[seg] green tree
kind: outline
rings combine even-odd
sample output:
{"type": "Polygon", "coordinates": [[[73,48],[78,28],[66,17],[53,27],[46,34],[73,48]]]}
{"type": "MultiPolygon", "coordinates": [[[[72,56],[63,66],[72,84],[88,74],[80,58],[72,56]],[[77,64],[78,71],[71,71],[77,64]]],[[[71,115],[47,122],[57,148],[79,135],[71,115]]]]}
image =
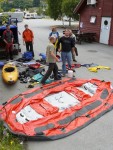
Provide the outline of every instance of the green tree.
{"type": "Polygon", "coordinates": [[[11,12],[15,12],[15,8],[11,8],[10,12],[11,10],[11,12]]]}
{"type": "Polygon", "coordinates": [[[2,4],[2,8],[4,11],[8,11],[12,9],[10,8],[14,8],[13,7],[12,3],[7,2],[9,1],[4,1],[2,4]]]}
{"type": "Polygon", "coordinates": [[[13,8],[19,8],[23,9],[32,7],[33,5],[33,0],[13,0],[13,8]]]}
{"type": "Polygon", "coordinates": [[[3,0],[0,0],[0,12],[2,12],[3,11],[2,6],[3,0]]]}
{"type": "Polygon", "coordinates": [[[55,20],[60,16],[62,15],[62,10],[61,12],[62,5],[62,1],[64,0],[47,0],[48,6],[48,12],[49,16],[55,20]]]}
{"type": "Polygon", "coordinates": [[[40,5],[40,0],[33,0],[33,6],[35,7],[39,7],[40,5]]]}
{"type": "Polygon", "coordinates": [[[0,13],[4,11],[3,10],[0,6],[0,13]]]}
{"type": "Polygon", "coordinates": [[[38,7],[37,10],[37,14],[40,15],[43,13],[43,8],[42,7],[38,7]]]}
{"type": "Polygon", "coordinates": [[[0,0],[0,3],[4,1],[5,0],[0,0]]]}
{"type": "Polygon", "coordinates": [[[76,16],[73,12],[75,8],[78,4],[80,0],[63,0],[62,5],[62,11],[68,18],[69,16],[69,25],[71,25],[71,18],[76,18],[79,16],[76,16]]]}

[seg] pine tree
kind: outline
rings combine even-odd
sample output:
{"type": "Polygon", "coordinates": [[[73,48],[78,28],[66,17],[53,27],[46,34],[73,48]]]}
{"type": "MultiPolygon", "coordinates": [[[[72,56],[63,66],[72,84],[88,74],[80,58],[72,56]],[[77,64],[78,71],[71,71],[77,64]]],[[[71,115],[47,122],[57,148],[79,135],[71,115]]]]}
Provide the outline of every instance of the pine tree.
{"type": "Polygon", "coordinates": [[[40,0],[33,0],[33,6],[35,7],[39,7],[40,5],[40,0]]]}

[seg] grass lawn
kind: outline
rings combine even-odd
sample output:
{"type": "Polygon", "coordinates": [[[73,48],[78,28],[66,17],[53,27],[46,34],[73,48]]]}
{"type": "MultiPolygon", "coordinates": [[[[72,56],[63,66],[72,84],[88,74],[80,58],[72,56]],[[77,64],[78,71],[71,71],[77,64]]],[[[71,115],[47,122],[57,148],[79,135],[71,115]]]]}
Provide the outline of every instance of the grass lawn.
{"type": "Polygon", "coordinates": [[[5,128],[4,127],[2,122],[0,120],[0,150],[25,150],[24,146],[22,142],[21,140],[20,142],[20,139],[12,134],[5,128]]]}

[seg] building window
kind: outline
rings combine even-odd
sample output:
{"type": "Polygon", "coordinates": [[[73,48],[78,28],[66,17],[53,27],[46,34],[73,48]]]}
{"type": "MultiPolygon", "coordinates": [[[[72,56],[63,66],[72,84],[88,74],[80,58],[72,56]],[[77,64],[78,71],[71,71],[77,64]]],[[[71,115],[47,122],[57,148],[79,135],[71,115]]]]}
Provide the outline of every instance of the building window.
{"type": "Polygon", "coordinates": [[[91,16],[90,21],[90,23],[95,23],[96,21],[96,16],[91,16]]]}
{"type": "Polygon", "coordinates": [[[104,25],[108,25],[108,21],[106,19],[104,22],[104,25]]]}

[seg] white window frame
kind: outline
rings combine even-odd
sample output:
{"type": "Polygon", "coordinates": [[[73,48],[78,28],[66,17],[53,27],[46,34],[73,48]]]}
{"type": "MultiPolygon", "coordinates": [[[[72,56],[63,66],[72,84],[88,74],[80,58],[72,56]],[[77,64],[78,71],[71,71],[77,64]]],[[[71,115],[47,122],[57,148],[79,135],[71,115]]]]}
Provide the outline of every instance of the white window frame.
{"type": "Polygon", "coordinates": [[[98,17],[94,16],[91,16],[90,19],[90,23],[94,24],[95,22],[96,24],[96,18],[98,17]]]}

